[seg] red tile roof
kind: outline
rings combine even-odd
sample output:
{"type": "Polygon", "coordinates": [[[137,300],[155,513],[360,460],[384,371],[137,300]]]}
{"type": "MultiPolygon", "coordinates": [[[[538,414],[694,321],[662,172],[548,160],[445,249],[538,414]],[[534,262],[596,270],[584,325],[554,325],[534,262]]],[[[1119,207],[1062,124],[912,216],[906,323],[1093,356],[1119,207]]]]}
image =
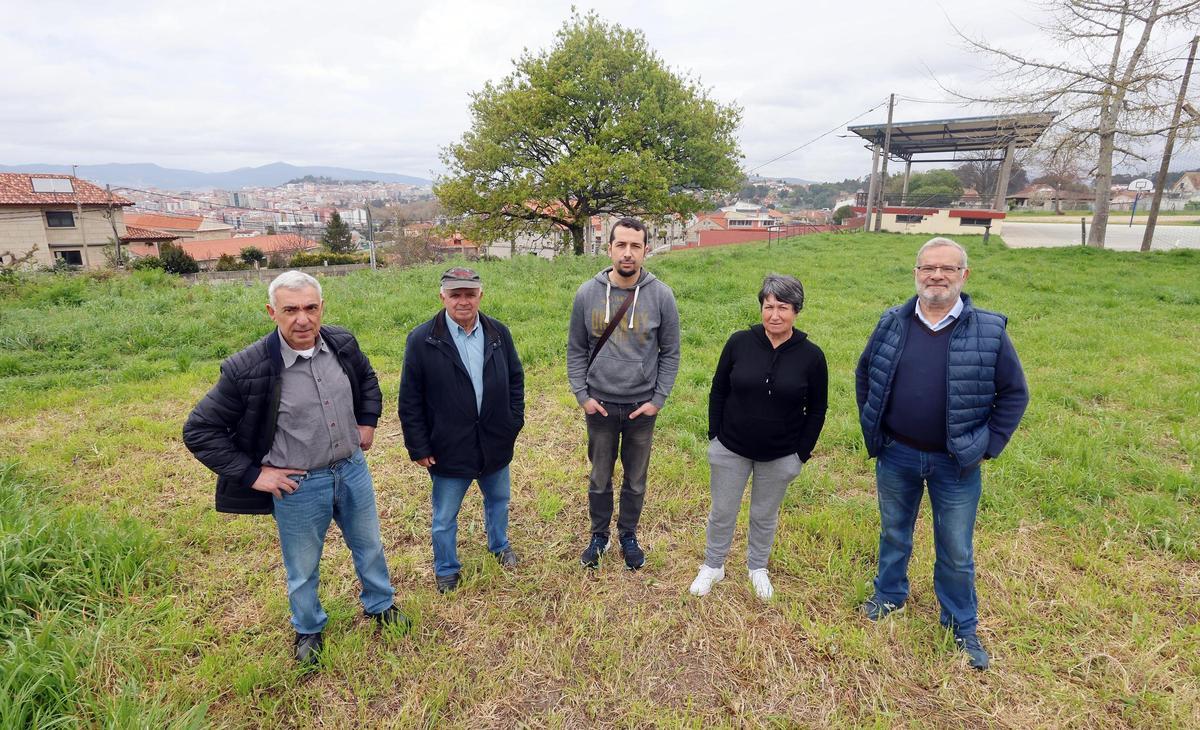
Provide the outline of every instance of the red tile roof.
{"type": "Polygon", "coordinates": [[[110,194],[107,190],[87,181],[67,175],[46,174],[0,173],[0,206],[34,206],[85,205],[106,205],[129,206],[135,203],[117,195],[110,194]],[[49,178],[70,180],[75,193],[52,193],[34,192],[32,178],[49,178]]]}
{"type": "Polygon", "coordinates": [[[184,241],[178,244],[197,261],[210,261],[218,259],[222,254],[228,254],[236,257],[243,248],[253,246],[268,254],[277,251],[289,251],[312,250],[320,247],[318,242],[298,235],[289,233],[283,234],[208,240],[184,241]]]}
{"type": "Polygon", "coordinates": [[[157,230],[130,225],[126,224],[127,235],[121,237],[121,241],[170,241],[175,240],[180,237],[173,234],[157,230]]]}
{"type": "Polygon", "coordinates": [[[187,231],[193,231],[198,230],[205,220],[200,216],[160,214],[156,213],[128,212],[124,217],[127,225],[164,230],[187,231]]]}
{"type": "Polygon", "coordinates": [[[442,240],[439,245],[444,248],[456,248],[465,249],[469,247],[474,248],[478,248],[478,244],[463,237],[461,233],[456,232],[451,236],[442,240]]]}

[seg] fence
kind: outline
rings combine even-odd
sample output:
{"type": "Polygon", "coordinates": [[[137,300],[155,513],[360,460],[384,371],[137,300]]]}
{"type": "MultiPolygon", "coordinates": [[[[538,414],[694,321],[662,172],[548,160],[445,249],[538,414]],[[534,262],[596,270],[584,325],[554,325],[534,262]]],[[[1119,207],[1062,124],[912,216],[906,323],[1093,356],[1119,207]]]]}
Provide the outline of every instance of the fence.
{"type": "Polygon", "coordinates": [[[856,230],[862,227],[863,219],[860,217],[855,219],[848,219],[842,225],[828,224],[793,224],[773,226],[769,228],[748,229],[710,230],[699,231],[697,243],[673,247],[677,249],[760,242],[770,242],[801,235],[856,230]]]}

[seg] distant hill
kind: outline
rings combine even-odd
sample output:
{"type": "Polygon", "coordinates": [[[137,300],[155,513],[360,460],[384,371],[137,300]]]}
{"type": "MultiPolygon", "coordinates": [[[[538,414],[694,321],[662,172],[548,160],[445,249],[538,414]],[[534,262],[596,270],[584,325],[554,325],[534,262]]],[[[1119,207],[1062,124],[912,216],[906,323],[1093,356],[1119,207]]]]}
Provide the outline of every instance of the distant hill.
{"type": "MultiPolygon", "coordinates": [[[[235,190],[245,187],[273,187],[308,176],[335,180],[372,181],[418,185],[431,185],[430,180],[401,174],[375,172],[328,166],[296,166],[281,162],[261,166],[242,168],[225,172],[206,173],[189,170],[165,168],[151,163],[87,165],[78,166],[76,175],[93,182],[117,186],[148,187],[170,190],[192,190],[215,189],[235,190]]],[[[71,174],[70,165],[33,164],[12,166],[0,165],[0,172],[15,172],[28,173],[41,172],[71,174]]]]}

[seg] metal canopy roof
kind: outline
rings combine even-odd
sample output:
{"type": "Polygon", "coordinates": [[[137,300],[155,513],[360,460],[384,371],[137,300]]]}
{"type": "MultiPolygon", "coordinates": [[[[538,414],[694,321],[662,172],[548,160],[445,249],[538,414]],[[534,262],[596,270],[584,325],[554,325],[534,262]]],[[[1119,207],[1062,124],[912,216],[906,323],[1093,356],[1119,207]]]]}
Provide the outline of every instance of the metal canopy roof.
{"type": "MultiPolygon", "coordinates": [[[[892,155],[908,159],[917,154],[1005,149],[1011,140],[1017,148],[1031,147],[1051,123],[1058,112],[1034,113],[892,123],[890,150],[892,155]]],[[[848,126],[849,131],[858,135],[871,144],[883,146],[887,124],[848,126]]]]}

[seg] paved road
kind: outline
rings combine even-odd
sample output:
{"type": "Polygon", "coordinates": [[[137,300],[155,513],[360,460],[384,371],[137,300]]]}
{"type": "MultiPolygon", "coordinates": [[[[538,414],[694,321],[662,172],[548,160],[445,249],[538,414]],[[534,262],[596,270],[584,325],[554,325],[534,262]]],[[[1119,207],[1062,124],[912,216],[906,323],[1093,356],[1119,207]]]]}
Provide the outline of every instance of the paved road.
{"type": "MultiPolygon", "coordinates": [[[[1040,223],[1005,221],[1002,226],[1002,237],[1010,247],[1048,247],[1080,245],[1081,231],[1077,221],[1074,225],[1063,223],[1040,223]]],[[[1200,248],[1200,225],[1193,226],[1165,225],[1156,225],[1152,250],[1168,250],[1174,248],[1200,248]]],[[[1144,232],[1144,225],[1136,223],[1131,227],[1126,223],[1109,221],[1105,247],[1114,250],[1139,250],[1144,232]]]]}

